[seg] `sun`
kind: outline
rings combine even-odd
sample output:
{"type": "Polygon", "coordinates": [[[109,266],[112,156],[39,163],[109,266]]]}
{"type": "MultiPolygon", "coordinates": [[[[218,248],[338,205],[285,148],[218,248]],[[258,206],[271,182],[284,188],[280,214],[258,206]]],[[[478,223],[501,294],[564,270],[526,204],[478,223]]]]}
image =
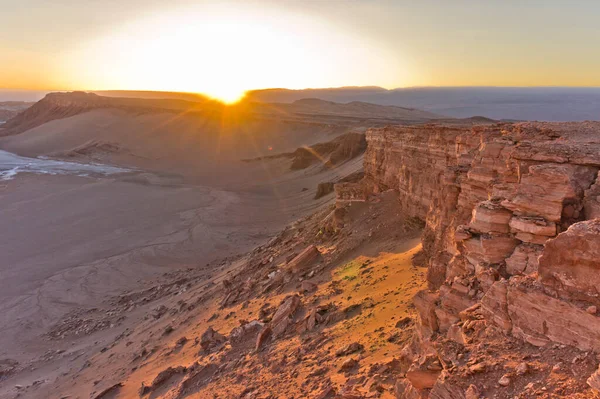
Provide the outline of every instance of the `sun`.
{"type": "Polygon", "coordinates": [[[246,94],[246,90],[240,90],[236,88],[223,88],[214,92],[200,92],[197,94],[205,95],[213,99],[221,102],[228,105],[232,105],[239,102],[244,98],[246,94]]]}
{"type": "Polygon", "coordinates": [[[92,40],[86,41],[71,49],[64,59],[64,76],[68,77],[65,87],[100,90],[106,89],[172,91],[200,93],[229,104],[239,101],[247,90],[282,87],[293,89],[342,86],[350,83],[359,85],[368,83],[375,72],[379,75],[398,76],[399,67],[392,62],[381,63],[380,59],[389,59],[382,49],[311,15],[293,14],[277,8],[260,8],[244,7],[238,3],[234,6],[223,4],[214,7],[198,6],[143,16],[92,40]]]}

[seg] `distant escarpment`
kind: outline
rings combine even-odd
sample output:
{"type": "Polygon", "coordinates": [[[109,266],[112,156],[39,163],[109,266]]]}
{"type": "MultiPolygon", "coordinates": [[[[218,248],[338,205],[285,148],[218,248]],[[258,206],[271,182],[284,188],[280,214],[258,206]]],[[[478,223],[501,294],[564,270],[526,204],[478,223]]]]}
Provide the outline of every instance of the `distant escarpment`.
{"type": "Polygon", "coordinates": [[[267,103],[255,101],[249,98],[235,104],[227,105],[215,100],[199,95],[152,92],[109,92],[96,93],[76,92],[51,93],[29,108],[25,110],[30,104],[20,109],[21,113],[17,115],[13,112],[8,116],[13,118],[7,120],[0,130],[0,136],[5,136],[18,134],[55,120],[67,118],[98,109],[115,109],[136,115],[161,114],[167,113],[201,118],[207,120],[230,124],[245,124],[258,121],[272,121],[306,124],[330,125],[354,127],[375,127],[393,124],[421,124],[435,120],[445,123],[460,124],[485,123],[480,120],[470,119],[459,120],[412,108],[380,105],[363,102],[338,103],[316,99],[304,99],[289,103],[267,103]]]}
{"type": "Polygon", "coordinates": [[[65,118],[76,115],[100,106],[102,98],[96,95],[80,92],[74,93],[52,93],[47,95],[41,100],[28,109],[8,121],[3,125],[3,129],[0,134],[5,135],[17,134],[38,126],[53,120],[65,118]]]}
{"type": "MultiPolygon", "coordinates": [[[[120,109],[137,112],[145,112],[161,110],[168,111],[191,109],[198,106],[198,103],[175,99],[147,99],[103,97],[92,93],[80,92],[67,92],[63,93],[49,93],[41,100],[5,123],[0,131],[0,136],[6,136],[21,133],[51,121],[70,117],[96,109],[109,108],[120,109]]],[[[206,100],[205,105],[215,106],[216,102],[206,100]]]]}
{"type": "MultiPolygon", "coordinates": [[[[365,177],[359,184],[336,187],[339,200],[361,200],[362,196],[393,189],[399,193],[400,206],[405,215],[422,219],[426,224],[422,240],[429,262],[427,277],[429,288],[413,298],[420,316],[413,343],[402,351],[407,379],[398,382],[396,392],[398,398],[474,398],[476,393],[504,392],[510,398],[514,392],[535,391],[533,384],[526,386],[527,378],[517,378],[527,372],[527,361],[518,369],[514,359],[538,347],[582,353],[573,363],[580,362],[588,352],[600,353],[600,318],[597,312],[600,299],[600,122],[576,123],[520,123],[464,128],[436,126],[378,128],[368,130],[365,158],[365,177]],[[494,342],[509,342],[495,358],[490,352],[494,342]]],[[[579,370],[592,388],[600,390],[600,376],[579,370]]],[[[564,387],[564,395],[582,388],[564,387]]]]}

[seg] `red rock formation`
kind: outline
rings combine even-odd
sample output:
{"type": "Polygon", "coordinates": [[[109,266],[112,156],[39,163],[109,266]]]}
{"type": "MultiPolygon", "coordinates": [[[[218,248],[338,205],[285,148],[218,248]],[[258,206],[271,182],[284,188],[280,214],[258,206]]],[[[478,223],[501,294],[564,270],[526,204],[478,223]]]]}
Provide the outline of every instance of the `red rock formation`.
{"type": "MultiPolygon", "coordinates": [[[[421,338],[421,354],[413,353],[411,370],[417,370],[426,353],[431,356],[429,339],[437,340],[435,332],[447,334],[453,342],[465,342],[461,330],[463,315],[478,306],[477,312],[486,326],[496,325],[501,331],[537,346],[553,343],[571,346],[578,349],[600,351],[600,318],[585,309],[600,304],[600,219],[585,220],[600,217],[600,122],[579,123],[525,123],[463,128],[434,126],[373,128],[367,132],[368,147],[365,156],[365,178],[361,185],[374,193],[393,188],[400,193],[400,206],[406,215],[424,220],[423,246],[429,257],[428,280],[430,290],[419,293],[413,300],[420,315],[417,332],[421,338]]],[[[409,378],[397,384],[397,397],[415,397],[431,387],[429,397],[463,397],[467,390],[449,384],[441,377],[433,384],[429,380],[426,386],[409,378]]],[[[481,325],[474,322],[467,325],[471,329],[481,325]]]]}
{"type": "Polygon", "coordinates": [[[563,299],[585,301],[600,306],[600,219],[577,223],[573,225],[566,231],[546,243],[545,248],[539,260],[539,273],[541,281],[550,292],[563,299]]]}

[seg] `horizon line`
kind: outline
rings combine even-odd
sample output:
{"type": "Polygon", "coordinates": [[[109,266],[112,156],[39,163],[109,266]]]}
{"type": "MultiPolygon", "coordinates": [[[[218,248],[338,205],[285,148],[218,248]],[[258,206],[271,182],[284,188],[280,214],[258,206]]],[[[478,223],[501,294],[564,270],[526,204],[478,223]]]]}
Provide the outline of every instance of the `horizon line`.
{"type": "MultiPolygon", "coordinates": [[[[535,85],[529,86],[507,85],[458,85],[454,86],[450,85],[436,86],[431,85],[425,86],[412,86],[389,88],[368,85],[366,86],[345,86],[323,87],[310,87],[298,89],[293,89],[282,87],[259,88],[246,90],[244,93],[248,93],[273,90],[297,91],[322,90],[361,89],[379,89],[386,92],[419,89],[483,89],[487,88],[492,89],[569,89],[600,89],[600,85],[592,85],[588,86],[576,85],[535,85]]],[[[0,87],[0,91],[7,92],[13,91],[18,92],[43,92],[47,93],[56,92],[103,92],[107,91],[120,92],[144,92],[167,93],[173,93],[197,95],[208,95],[200,91],[155,90],[151,89],[60,89],[56,88],[52,89],[7,88],[5,87],[0,87]]]]}

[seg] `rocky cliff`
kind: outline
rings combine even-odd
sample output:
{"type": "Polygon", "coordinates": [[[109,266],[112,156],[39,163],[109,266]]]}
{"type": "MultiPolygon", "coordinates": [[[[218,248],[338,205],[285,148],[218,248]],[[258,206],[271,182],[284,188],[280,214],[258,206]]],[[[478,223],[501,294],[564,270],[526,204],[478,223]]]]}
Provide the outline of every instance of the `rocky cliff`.
{"type": "MultiPolygon", "coordinates": [[[[369,130],[367,134],[368,149],[365,155],[365,178],[362,184],[368,194],[393,189],[400,193],[400,206],[405,214],[422,219],[426,224],[422,240],[429,262],[427,278],[429,289],[421,292],[413,299],[420,316],[414,343],[403,352],[408,366],[406,380],[398,381],[397,396],[402,398],[417,397],[474,398],[467,391],[473,373],[469,368],[478,362],[474,359],[445,357],[447,340],[464,345],[486,344],[494,332],[534,347],[565,346],[581,351],[600,351],[600,318],[596,313],[600,300],[600,190],[600,122],[580,123],[524,123],[465,128],[434,126],[408,127],[389,127],[369,130]],[[435,360],[440,367],[431,367],[431,357],[435,360]],[[482,328],[474,330],[474,322],[482,328]],[[472,331],[484,331],[481,336],[472,331]]],[[[593,387],[595,379],[591,377],[588,383],[593,387]]],[[[473,384],[471,391],[482,389],[473,384]]]]}

